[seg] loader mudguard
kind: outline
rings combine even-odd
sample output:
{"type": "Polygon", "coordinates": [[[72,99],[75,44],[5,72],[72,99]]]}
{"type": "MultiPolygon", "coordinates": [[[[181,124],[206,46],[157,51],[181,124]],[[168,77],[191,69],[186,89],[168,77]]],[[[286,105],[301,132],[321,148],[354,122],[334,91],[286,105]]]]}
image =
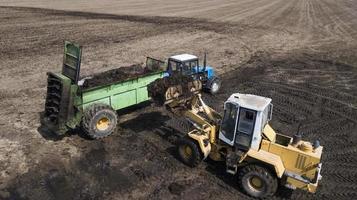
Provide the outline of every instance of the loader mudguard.
{"type": "Polygon", "coordinates": [[[189,132],[188,135],[189,137],[196,141],[199,145],[201,151],[203,154],[205,160],[210,153],[211,149],[211,145],[209,141],[209,137],[206,135],[202,135],[194,134],[198,131],[196,130],[189,132]]]}
{"type": "Polygon", "coordinates": [[[284,164],[279,156],[263,150],[256,151],[251,149],[247,152],[247,156],[248,156],[257,160],[263,163],[265,163],[274,167],[276,174],[278,178],[282,178],[283,175],[285,170],[284,164]]]}

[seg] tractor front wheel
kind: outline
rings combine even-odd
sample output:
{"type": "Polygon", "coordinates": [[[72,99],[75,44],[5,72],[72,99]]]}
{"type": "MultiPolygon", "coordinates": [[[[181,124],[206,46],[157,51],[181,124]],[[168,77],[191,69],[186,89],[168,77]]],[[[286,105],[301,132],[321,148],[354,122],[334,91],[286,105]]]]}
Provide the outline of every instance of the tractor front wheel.
{"type": "Polygon", "coordinates": [[[177,144],[177,150],[179,158],[183,161],[182,162],[191,167],[195,167],[199,165],[202,160],[203,157],[199,147],[196,142],[192,139],[187,137],[183,137],[185,138],[180,139],[177,144]]]}
{"type": "Polygon", "coordinates": [[[214,78],[209,82],[209,87],[208,85],[209,89],[208,87],[210,93],[213,94],[214,94],[218,93],[221,87],[221,80],[220,82],[219,78],[216,77],[214,78]]]}
{"type": "Polygon", "coordinates": [[[278,182],[276,177],[272,175],[272,173],[267,169],[258,165],[248,165],[239,171],[238,176],[239,184],[246,193],[251,196],[258,198],[264,198],[272,196],[276,193],[278,186],[278,182]]]}
{"type": "Polygon", "coordinates": [[[99,139],[108,136],[114,132],[117,126],[117,120],[118,120],[116,112],[108,105],[104,104],[93,104],[84,111],[82,121],[82,127],[83,129],[90,138],[95,139],[99,139]]]}

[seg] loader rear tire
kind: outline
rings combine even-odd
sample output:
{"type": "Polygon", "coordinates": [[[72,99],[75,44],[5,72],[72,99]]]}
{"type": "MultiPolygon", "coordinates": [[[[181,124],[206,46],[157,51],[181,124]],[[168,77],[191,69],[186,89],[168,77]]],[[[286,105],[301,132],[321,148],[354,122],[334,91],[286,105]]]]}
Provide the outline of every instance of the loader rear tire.
{"type": "Polygon", "coordinates": [[[239,171],[238,176],[238,178],[239,184],[244,191],[244,192],[253,197],[260,198],[264,198],[273,196],[276,192],[278,187],[278,181],[276,177],[267,169],[264,167],[257,165],[248,165],[239,171]]]}
{"type": "Polygon", "coordinates": [[[182,137],[177,143],[177,150],[179,158],[181,159],[183,163],[191,167],[195,167],[199,165],[202,160],[203,157],[199,147],[197,143],[192,139],[187,137],[182,137]]]}
{"type": "Polygon", "coordinates": [[[87,136],[93,139],[98,139],[103,138],[108,136],[114,132],[117,126],[117,123],[118,119],[117,114],[109,105],[103,104],[93,104],[86,109],[83,114],[82,123],[82,128],[85,132],[87,136]]]}

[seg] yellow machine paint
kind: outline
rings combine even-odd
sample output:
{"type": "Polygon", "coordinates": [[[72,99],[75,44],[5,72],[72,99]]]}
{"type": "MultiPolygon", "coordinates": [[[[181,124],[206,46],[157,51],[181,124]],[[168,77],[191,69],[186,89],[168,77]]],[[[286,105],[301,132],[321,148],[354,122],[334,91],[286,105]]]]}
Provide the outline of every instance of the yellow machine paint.
{"type": "MultiPolygon", "coordinates": [[[[311,142],[300,141],[294,145],[293,138],[280,134],[276,133],[271,126],[267,123],[260,133],[262,137],[260,144],[260,148],[256,150],[250,149],[245,152],[236,163],[238,168],[253,163],[260,163],[264,166],[271,166],[275,173],[276,177],[288,187],[294,189],[299,188],[314,193],[321,178],[320,174],[321,166],[321,157],[323,146],[313,148],[311,142]]],[[[208,156],[215,161],[219,161],[226,160],[228,154],[234,151],[233,147],[218,139],[219,130],[221,125],[218,123],[223,119],[220,115],[202,101],[200,94],[196,94],[191,100],[182,102],[176,101],[172,101],[167,104],[167,108],[173,113],[179,116],[183,116],[191,122],[195,128],[187,135],[196,142],[205,158],[208,156]]],[[[258,187],[260,183],[256,177],[250,180],[250,184],[258,187]]],[[[234,170],[230,172],[227,169],[227,172],[234,174],[234,170]]]]}
{"type": "MultiPolygon", "coordinates": [[[[290,173],[297,174],[307,179],[312,180],[318,179],[320,177],[316,177],[316,171],[321,169],[320,165],[323,147],[319,146],[315,150],[310,143],[305,141],[301,141],[295,145],[291,144],[293,138],[284,135],[278,134],[269,126],[271,125],[266,125],[263,131],[263,135],[269,135],[268,139],[263,139],[261,146],[261,150],[263,150],[272,154],[279,156],[279,157],[283,163],[285,173],[290,173]]],[[[303,189],[313,193],[316,191],[317,183],[311,183],[307,184],[303,181],[291,177],[287,177],[287,184],[288,184],[297,188],[303,189]]]]}

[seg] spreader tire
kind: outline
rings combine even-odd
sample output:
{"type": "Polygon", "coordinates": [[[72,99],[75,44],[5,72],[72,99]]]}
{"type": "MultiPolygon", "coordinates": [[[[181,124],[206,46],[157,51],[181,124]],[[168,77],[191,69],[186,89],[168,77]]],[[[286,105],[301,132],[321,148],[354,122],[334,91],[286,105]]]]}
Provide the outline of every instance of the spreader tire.
{"type": "Polygon", "coordinates": [[[82,127],[85,132],[87,136],[93,139],[98,139],[103,138],[108,136],[114,132],[117,126],[117,123],[118,119],[117,114],[109,105],[103,104],[93,104],[86,109],[83,114],[82,123],[82,127]]]}

